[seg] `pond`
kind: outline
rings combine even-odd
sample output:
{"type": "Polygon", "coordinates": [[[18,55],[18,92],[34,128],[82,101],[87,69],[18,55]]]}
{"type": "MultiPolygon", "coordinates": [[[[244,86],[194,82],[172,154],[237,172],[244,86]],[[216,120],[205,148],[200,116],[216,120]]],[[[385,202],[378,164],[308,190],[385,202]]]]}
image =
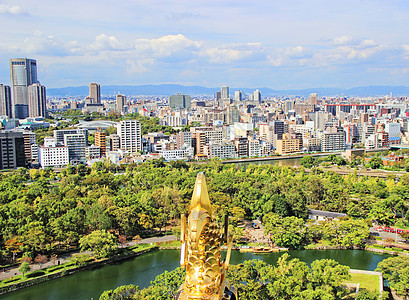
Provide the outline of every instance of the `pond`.
{"type": "MultiPolygon", "coordinates": [[[[108,265],[91,270],[80,272],[70,276],[64,277],[27,288],[8,294],[0,296],[0,300],[36,300],[40,299],[47,300],[79,300],[92,299],[97,300],[103,291],[115,288],[122,285],[133,284],[140,286],[142,288],[149,286],[151,280],[166,270],[170,271],[179,266],[179,250],[160,250],[150,253],[148,253],[133,259],[114,264],[108,265]]],[[[292,250],[288,252],[291,258],[298,258],[310,265],[314,260],[327,258],[336,260],[341,264],[347,265],[354,269],[370,270],[374,270],[378,263],[389,256],[362,250],[292,250]]],[[[264,254],[242,253],[238,251],[233,251],[231,260],[231,264],[237,264],[249,259],[260,259],[270,264],[275,264],[277,260],[283,253],[272,253],[264,254]]]]}

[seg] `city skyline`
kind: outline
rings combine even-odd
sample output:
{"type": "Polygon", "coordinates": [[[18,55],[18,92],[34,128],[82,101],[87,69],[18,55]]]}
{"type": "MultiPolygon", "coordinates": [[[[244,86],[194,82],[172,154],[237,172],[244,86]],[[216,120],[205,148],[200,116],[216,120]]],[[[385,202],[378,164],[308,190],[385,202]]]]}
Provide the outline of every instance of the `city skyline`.
{"type": "Polygon", "coordinates": [[[38,72],[41,83],[50,88],[84,85],[94,81],[102,85],[124,84],[129,85],[173,83],[187,85],[269,87],[275,89],[297,89],[317,87],[336,87],[347,88],[372,85],[409,85],[409,43],[406,32],[409,22],[409,3],[402,1],[349,1],[337,2],[295,0],[290,3],[282,3],[235,1],[197,1],[190,3],[183,1],[122,1],[120,6],[109,1],[88,2],[70,1],[56,4],[48,0],[37,4],[26,0],[0,1],[0,18],[8,26],[1,26],[2,40],[0,44],[0,83],[10,85],[8,62],[10,58],[25,57],[35,59],[39,63],[38,72]]]}

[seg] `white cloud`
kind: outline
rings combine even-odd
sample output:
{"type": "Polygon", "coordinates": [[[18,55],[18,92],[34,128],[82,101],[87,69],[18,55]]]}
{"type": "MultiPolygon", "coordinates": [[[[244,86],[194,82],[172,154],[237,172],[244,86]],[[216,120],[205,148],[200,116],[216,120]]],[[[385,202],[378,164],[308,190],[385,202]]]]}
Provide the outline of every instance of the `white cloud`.
{"type": "Polygon", "coordinates": [[[239,43],[235,44],[231,44],[220,47],[205,49],[201,51],[200,55],[208,57],[210,63],[214,63],[219,64],[228,63],[236,61],[248,60],[252,60],[257,57],[264,56],[264,50],[261,43],[239,43]]]}
{"type": "Polygon", "coordinates": [[[23,43],[19,45],[10,46],[9,51],[13,53],[25,55],[29,54],[32,55],[40,55],[61,56],[74,55],[80,51],[79,44],[75,41],[64,42],[60,40],[55,38],[51,35],[46,35],[40,31],[36,31],[33,35],[24,39],[23,43]]]}
{"type": "Polygon", "coordinates": [[[0,14],[9,14],[16,15],[27,14],[27,12],[22,9],[19,5],[14,5],[0,4],[0,14]]]}
{"type": "Polygon", "coordinates": [[[181,34],[175,35],[168,35],[155,39],[149,40],[149,43],[155,56],[163,57],[170,56],[174,55],[179,52],[183,52],[186,50],[194,51],[200,48],[203,42],[198,41],[194,41],[187,38],[181,34]]]}
{"type": "Polygon", "coordinates": [[[126,44],[126,43],[118,41],[118,39],[114,36],[109,36],[105,34],[99,34],[95,39],[95,41],[88,46],[89,49],[97,51],[116,50],[128,50],[132,48],[132,46],[126,44]]]}
{"type": "Polygon", "coordinates": [[[303,65],[307,63],[313,56],[312,50],[307,49],[301,46],[297,46],[293,47],[289,47],[282,49],[277,49],[273,50],[268,57],[268,62],[272,65],[276,67],[284,65],[303,65]]]}

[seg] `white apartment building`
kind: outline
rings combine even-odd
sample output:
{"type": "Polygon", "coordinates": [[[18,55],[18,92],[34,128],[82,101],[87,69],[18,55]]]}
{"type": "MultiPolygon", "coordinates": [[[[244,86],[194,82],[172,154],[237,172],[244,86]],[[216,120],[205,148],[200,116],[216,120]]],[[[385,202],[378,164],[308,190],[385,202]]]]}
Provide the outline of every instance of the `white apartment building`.
{"type": "Polygon", "coordinates": [[[217,144],[221,144],[223,140],[223,127],[215,127],[214,131],[206,131],[205,136],[206,134],[206,142],[209,143],[217,144]]]}
{"type": "Polygon", "coordinates": [[[272,142],[273,138],[273,129],[270,125],[265,123],[261,123],[260,125],[259,123],[259,135],[261,140],[265,141],[272,142]]]}
{"type": "Polygon", "coordinates": [[[345,131],[340,131],[342,132],[327,132],[323,134],[321,141],[321,151],[325,152],[345,150],[346,148],[346,135],[345,131]]]}
{"type": "Polygon", "coordinates": [[[185,160],[192,159],[194,155],[194,151],[192,147],[182,147],[181,149],[169,150],[164,150],[160,152],[160,154],[166,161],[179,160],[185,160]]]}
{"type": "Polygon", "coordinates": [[[306,149],[306,151],[311,152],[321,151],[321,142],[322,138],[314,137],[308,137],[310,138],[303,139],[303,147],[307,148],[306,149]]]}
{"type": "Polygon", "coordinates": [[[231,158],[235,158],[236,156],[236,152],[235,145],[231,143],[232,144],[212,144],[208,145],[208,154],[209,158],[213,158],[217,157],[221,159],[231,158]]]}
{"type": "Polygon", "coordinates": [[[38,162],[39,156],[39,148],[37,144],[33,143],[32,145],[31,143],[31,160],[34,162],[38,162]]]}
{"type": "Polygon", "coordinates": [[[56,130],[52,133],[54,133],[54,138],[56,138],[56,142],[62,144],[64,144],[64,135],[69,134],[83,134],[87,142],[88,140],[88,131],[87,129],[79,128],[77,129],[72,129],[56,130]]]}
{"type": "Polygon", "coordinates": [[[168,115],[164,116],[163,121],[164,125],[166,125],[174,127],[183,126],[183,120],[180,114],[175,114],[171,115],[168,115]]]}
{"type": "Polygon", "coordinates": [[[49,147],[42,146],[39,148],[38,157],[39,164],[44,168],[51,167],[61,167],[65,166],[69,164],[69,151],[67,146],[56,146],[55,144],[52,146],[47,146],[49,147]]]}
{"type": "Polygon", "coordinates": [[[119,123],[117,130],[120,138],[121,149],[125,151],[129,151],[131,153],[135,153],[142,150],[141,139],[141,127],[140,123],[136,120],[124,120],[119,123]]]}
{"type": "Polygon", "coordinates": [[[248,144],[249,157],[262,156],[263,156],[263,148],[260,144],[260,141],[258,140],[249,139],[248,144]]]}

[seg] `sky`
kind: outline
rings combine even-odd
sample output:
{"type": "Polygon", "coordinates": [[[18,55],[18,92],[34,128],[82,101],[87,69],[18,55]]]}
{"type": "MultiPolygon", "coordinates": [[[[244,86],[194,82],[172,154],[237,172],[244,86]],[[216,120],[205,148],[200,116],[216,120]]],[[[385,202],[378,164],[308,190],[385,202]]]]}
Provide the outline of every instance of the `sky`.
{"type": "Polygon", "coordinates": [[[409,85],[409,0],[288,0],[284,1],[272,0],[189,0],[119,0],[68,0],[64,1],[48,0],[0,0],[0,83],[10,85],[9,59],[20,57],[37,59],[39,81],[48,88],[88,85],[91,81],[104,85],[134,85],[170,83],[211,87],[226,85],[233,87],[288,89],[323,87],[336,87],[345,88],[376,85],[409,85]]]}

